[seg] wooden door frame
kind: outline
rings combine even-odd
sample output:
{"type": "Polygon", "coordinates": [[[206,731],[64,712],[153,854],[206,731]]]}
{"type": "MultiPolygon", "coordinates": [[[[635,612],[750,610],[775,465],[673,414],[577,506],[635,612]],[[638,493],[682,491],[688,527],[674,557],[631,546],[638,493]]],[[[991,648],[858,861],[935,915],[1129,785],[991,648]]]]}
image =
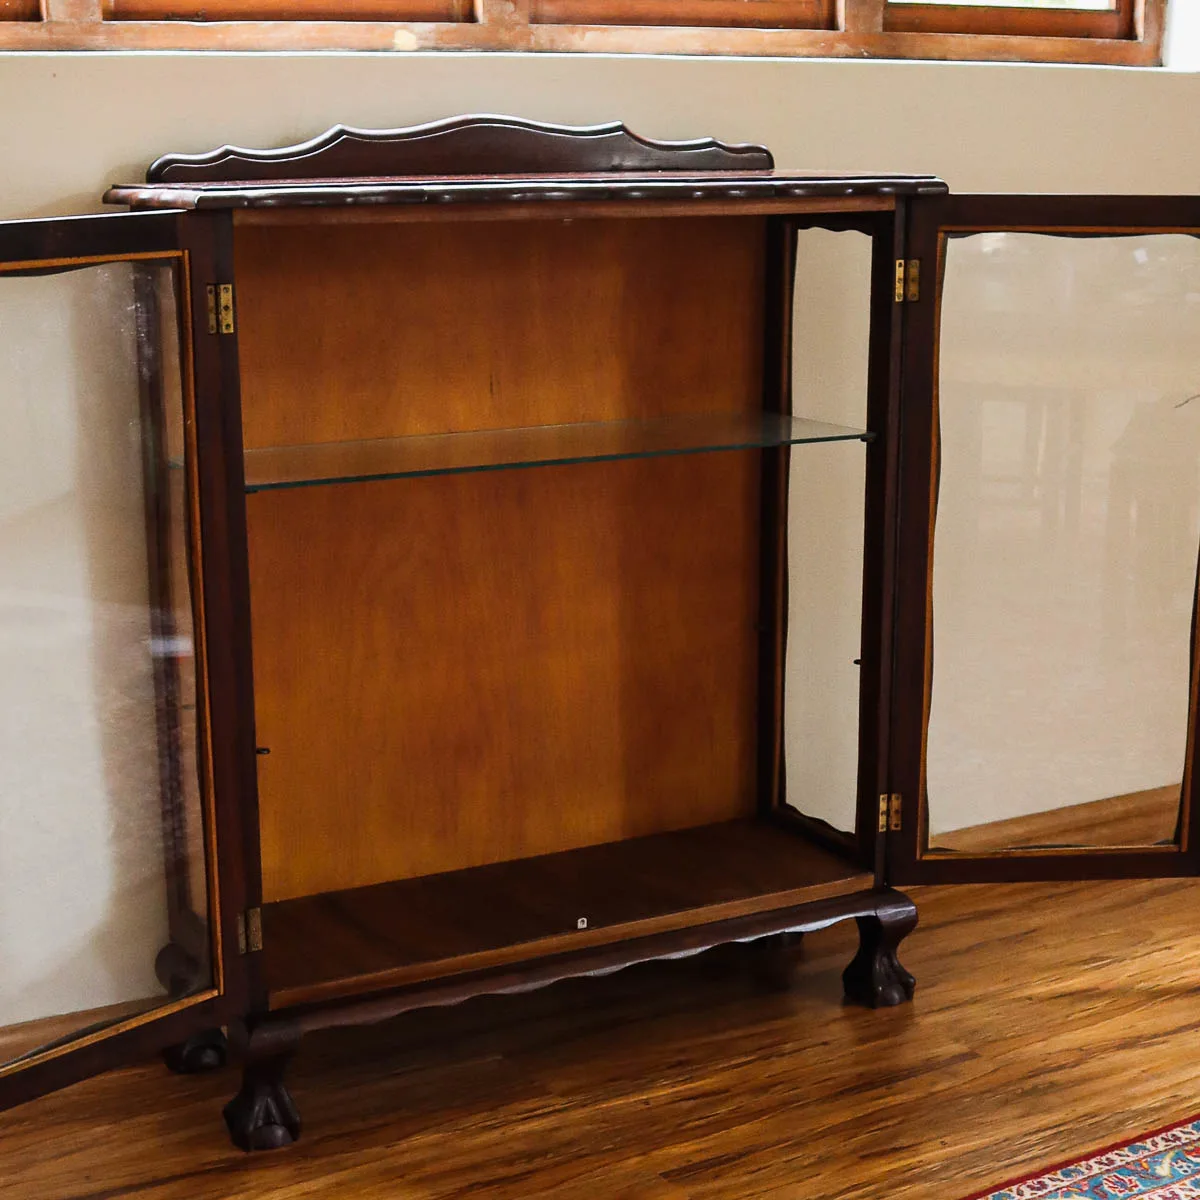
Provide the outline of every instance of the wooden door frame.
{"type": "MultiPolygon", "coordinates": [[[[776,759],[765,751],[760,758],[760,773],[775,761],[774,786],[763,794],[759,811],[773,812],[816,842],[842,854],[849,853],[883,883],[884,839],[878,827],[878,795],[889,774],[892,646],[894,615],[891,599],[896,568],[895,509],[899,448],[898,426],[901,349],[901,308],[894,295],[894,259],[903,255],[907,197],[897,196],[894,208],[867,213],[814,213],[777,218],[788,232],[777,248],[791,256],[784,276],[773,280],[774,291],[785,282],[789,301],[777,320],[786,322],[782,344],[771,343],[767,358],[787,352],[782,375],[769,376],[768,394],[785,393],[786,411],[791,411],[792,303],[798,235],[809,229],[859,233],[871,239],[866,425],[873,435],[867,446],[864,497],[864,559],[861,587],[860,685],[858,707],[858,786],[854,834],[848,835],[789,806],[783,759],[783,707],[782,681],[787,649],[787,575],[788,451],[768,451],[783,456],[783,467],[764,487],[764,545],[782,543],[777,574],[763,573],[763,584],[781,577],[781,636],[776,649],[763,648],[762,671],[776,664],[780,679],[778,701],[773,713],[776,759]],[[769,492],[782,513],[768,525],[769,492]]],[[[777,319],[768,309],[768,328],[777,319]]]]}
{"type": "Polygon", "coordinates": [[[1198,682],[1196,616],[1193,612],[1191,695],[1183,791],[1181,849],[1104,849],[1004,852],[925,857],[924,755],[931,686],[932,542],[936,503],[938,347],[946,236],[993,231],[1043,233],[1074,237],[1129,236],[1152,233],[1179,233],[1200,237],[1200,197],[978,195],[916,196],[910,201],[909,254],[920,260],[925,283],[919,301],[905,305],[903,385],[901,399],[901,488],[899,498],[899,562],[892,730],[892,791],[901,794],[902,828],[887,834],[886,881],[896,884],[1189,876],[1200,872],[1200,774],[1194,769],[1198,682]]]}
{"type": "Polygon", "coordinates": [[[208,909],[213,969],[212,986],[194,997],[166,998],[157,1009],[117,1022],[109,1028],[86,1029],[8,1066],[0,1077],[0,1108],[8,1107],[183,1041],[196,1034],[225,1024],[244,1002],[246,980],[237,946],[237,920],[245,891],[242,883],[244,848],[236,826],[238,799],[216,771],[209,772],[203,748],[211,743],[214,759],[219,758],[230,718],[224,708],[225,688],[211,679],[212,666],[220,660],[222,639],[208,639],[207,630],[221,627],[218,611],[224,589],[220,533],[212,546],[212,498],[224,467],[206,445],[212,435],[211,379],[199,363],[198,333],[204,318],[204,305],[196,306],[198,279],[212,272],[208,247],[189,238],[191,217],[169,210],[151,213],[69,217],[0,223],[0,277],[56,274],[111,263],[174,263],[177,270],[176,298],[180,305],[181,370],[185,389],[185,419],[189,407],[195,417],[195,487],[187,490],[189,526],[198,515],[200,528],[189,535],[193,575],[203,581],[193,602],[199,678],[209,673],[208,689],[201,688],[199,708],[201,773],[205,810],[205,853],[209,883],[208,909]],[[218,652],[206,658],[200,648],[218,652]]]}

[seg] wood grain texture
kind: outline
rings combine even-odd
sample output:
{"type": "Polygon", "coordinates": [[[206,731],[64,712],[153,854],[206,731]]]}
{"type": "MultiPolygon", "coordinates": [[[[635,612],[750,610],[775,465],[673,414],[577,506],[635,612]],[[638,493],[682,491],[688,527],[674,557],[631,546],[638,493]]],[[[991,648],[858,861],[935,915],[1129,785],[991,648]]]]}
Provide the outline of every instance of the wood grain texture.
{"type": "Polygon", "coordinates": [[[1176,842],[1180,816],[1180,784],[1073,805],[1050,811],[978,825],[940,834],[931,839],[931,850],[973,852],[1036,846],[1069,845],[1095,847],[1126,847],[1149,846],[1176,842]]]}
{"type": "Polygon", "coordinates": [[[760,403],[764,236],[761,218],[530,223],[505,228],[452,222],[420,226],[237,227],[235,243],[244,436],[246,448],[463,430],[752,409],[760,403]]]}
{"type": "Polygon", "coordinates": [[[264,908],[264,955],[272,1009],[509,963],[864,890],[872,876],[839,857],[806,843],[794,833],[750,819],[582,848],[546,856],[272,904],[264,908]]]}
{"type": "MultiPolygon", "coordinates": [[[[753,784],[758,459],[752,453],[685,461],[630,462],[324,488],[248,498],[258,743],[271,752],[258,760],[266,901],[471,866],[745,815],[753,784]]],[[[236,241],[244,436],[247,447],[704,411],[755,411],[762,402],[763,222],[754,219],[528,225],[505,232],[474,225],[238,229],[236,241]]]]}
{"type": "Polygon", "coordinates": [[[921,980],[914,1004],[877,1012],[842,1006],[840,974],[857,941],[851,925],[805,935],[797,988],[784,995],[761,991],[736,948],[680,963],[658,964],[527,994],[409,1015],[385,1026],[307,1035],[288,1077],[308,1130],[296,1152],[247,1157],[228,1143],[219,1110],[238,1085],[230,1071],[180,1080],[155,1063],[109,1074],[0,1116],[4,1200],[68,1200],[126,1195],[151,1200],[448,1198],[452,1197],[674,1200],[953,1200],[1011,1177],[1186,1116],[1200,1108],[1200,1039],[1195,998],[1200,956],[1192,931],[1200,884],[1181,881],[924,889],[916,892],[922,924],[904,944],[905,963],[921,980]]]}
{"type": "Polygon", "coordinates": [[[271,753],[258,759],[264,899],[268,901],[477,865],[747,815],[755,805],[758,465],[755,454],[727,454],[506,471],[262,493],[248,497],[258,742],[271,753]]]}

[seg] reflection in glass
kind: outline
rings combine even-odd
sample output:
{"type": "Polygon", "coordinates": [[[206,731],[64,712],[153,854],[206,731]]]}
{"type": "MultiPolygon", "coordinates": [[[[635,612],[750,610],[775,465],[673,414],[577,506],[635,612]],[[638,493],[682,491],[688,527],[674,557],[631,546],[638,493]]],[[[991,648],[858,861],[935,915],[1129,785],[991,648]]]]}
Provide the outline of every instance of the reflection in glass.
{"type": "Polygon", "coordinates": [[[1052,846],[1160,845],[1176,841],[1188,721],[1192,620],[1200,523],[1200,240],[1180,235],[1074,238],[1018,233],[986,233],[947,241],[939,384],[941,467],[933,552],[933,672],[927,752],[927,811],[931,848],[966,850],[1052,846]]]}
{"type": "MultiPolygon", "coordinates": [[[[788,612],[784,710],[786,800],[797,809],[848,833],[854,831],[859,768],[859,704],[862,600],[865,446],[850,444],[792,455],[789,479],[788,569],[788,612]]],[[[795,298],[793,408],[809,417],[866,427],[871,238],[861,232],[798,231],[795,298]]]]}
{"type": "Polygon", "coordinates": [[[0,733],[0,1068],[25,1054],[160,1006],[169,994],[155,974],[155,957],[175,932],[191,927],[189,969],[173,985],[176,993],[211,987],[196,728],[197,713],[183,472],[165,470],[167,453],[183,451],[183,414],[173,268],[115,263],[43,277],[0,279],[0,733]],[[164,362],[153,351],[155,322],[163,322],[164,362]],[[144,295],[141,339],[134,290],[144,295]]]}
{"type": "Polygon", "coordinates": [[[1113,11],[1116,7],[1115,0],[886,0],[892,4],[928,3],[971,7],[976,8],[1022,8],[1099,11],[1113,11]]]}

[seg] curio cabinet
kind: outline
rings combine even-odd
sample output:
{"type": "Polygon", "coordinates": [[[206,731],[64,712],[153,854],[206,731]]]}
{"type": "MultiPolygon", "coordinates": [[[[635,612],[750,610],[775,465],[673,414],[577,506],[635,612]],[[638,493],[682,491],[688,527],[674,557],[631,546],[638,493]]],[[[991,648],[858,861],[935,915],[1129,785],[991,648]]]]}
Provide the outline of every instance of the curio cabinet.
{"type": "Polygon", "coordinates": [[[953,196],[937,178],[780,172],[762,147],[644,140],[616,124],[576,129],[477,116],[394,132],[337,129],[300,147],[167,156],[105,198],[130,212],[0,225],[0,663],[0,1103],[11,1104],[152,1051],[182,1072],[238,1061],[224,1118],[245,1150],[283,1147],[301,1132],[284,1071],[305,1032],[743,942],[763,981],[785,984],[804,932],[854,918],[860,947],[843,975],[848,999],[875,1007],[911,1001],[915,985],[896,954],[918,916],[903,884],[1190,874],[1197,870],[1195,605],[1200,521],[1200,201],[1193,198],[953,196]]]}

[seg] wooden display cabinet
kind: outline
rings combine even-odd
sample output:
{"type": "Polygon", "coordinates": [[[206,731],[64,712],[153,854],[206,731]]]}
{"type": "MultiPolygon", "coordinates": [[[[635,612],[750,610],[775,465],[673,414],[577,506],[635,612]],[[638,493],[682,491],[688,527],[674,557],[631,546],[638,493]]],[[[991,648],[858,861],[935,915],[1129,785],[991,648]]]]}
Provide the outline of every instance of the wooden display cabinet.
{"type": "MultiPolygon", "coordinates": [[[[466,118],[390,133],[337,129],[301,147],[160,158],[143,184],[107,193],[132,214],[0,225],[3,272],[19,277],[112,268],[135,313],[150,635],[168,935],[147,998],[13,1024],[0,1099],[23,1099],[153,1048],[181,1071],[223,1062],[226,1027],[243,1062],[243,1084],[224,1115],[243,1149],[284,1146],[300,1133],[282,1071],[304,1032],[750,941],[764,978],[783,982],[803,932],[854,917],[861,947],[843,975],[848,998],[874,1006],[910,1000],[914,984],[895,956],[917,913],[892,882],[1194,872],[1198,860],[1183,819],[1153,845],[930,847],[926,770],[932,672],[931,561],[937,478],[937,330],[948,239],[1001,230],[1124,236],[1200,229],[1195,201],[951,197],[933,177],[784,174],[762,147],[648,142],[615,125],[575,130],[502,118],[466,118]],[[790,573],[807,569],[789,540],[789,480],[817,455],[861,455],[861,619],[852,707],[837,718],[857,728],[850,828],[840,830],[788,772],[785,742],[790,573]],[[856,233],[870,243],[861,428],[826,423],[792,409],[797,240],[809,229],[856,233]]],[[[1188,735],[1183,789],[1195,813],[1188,735]]]]}

